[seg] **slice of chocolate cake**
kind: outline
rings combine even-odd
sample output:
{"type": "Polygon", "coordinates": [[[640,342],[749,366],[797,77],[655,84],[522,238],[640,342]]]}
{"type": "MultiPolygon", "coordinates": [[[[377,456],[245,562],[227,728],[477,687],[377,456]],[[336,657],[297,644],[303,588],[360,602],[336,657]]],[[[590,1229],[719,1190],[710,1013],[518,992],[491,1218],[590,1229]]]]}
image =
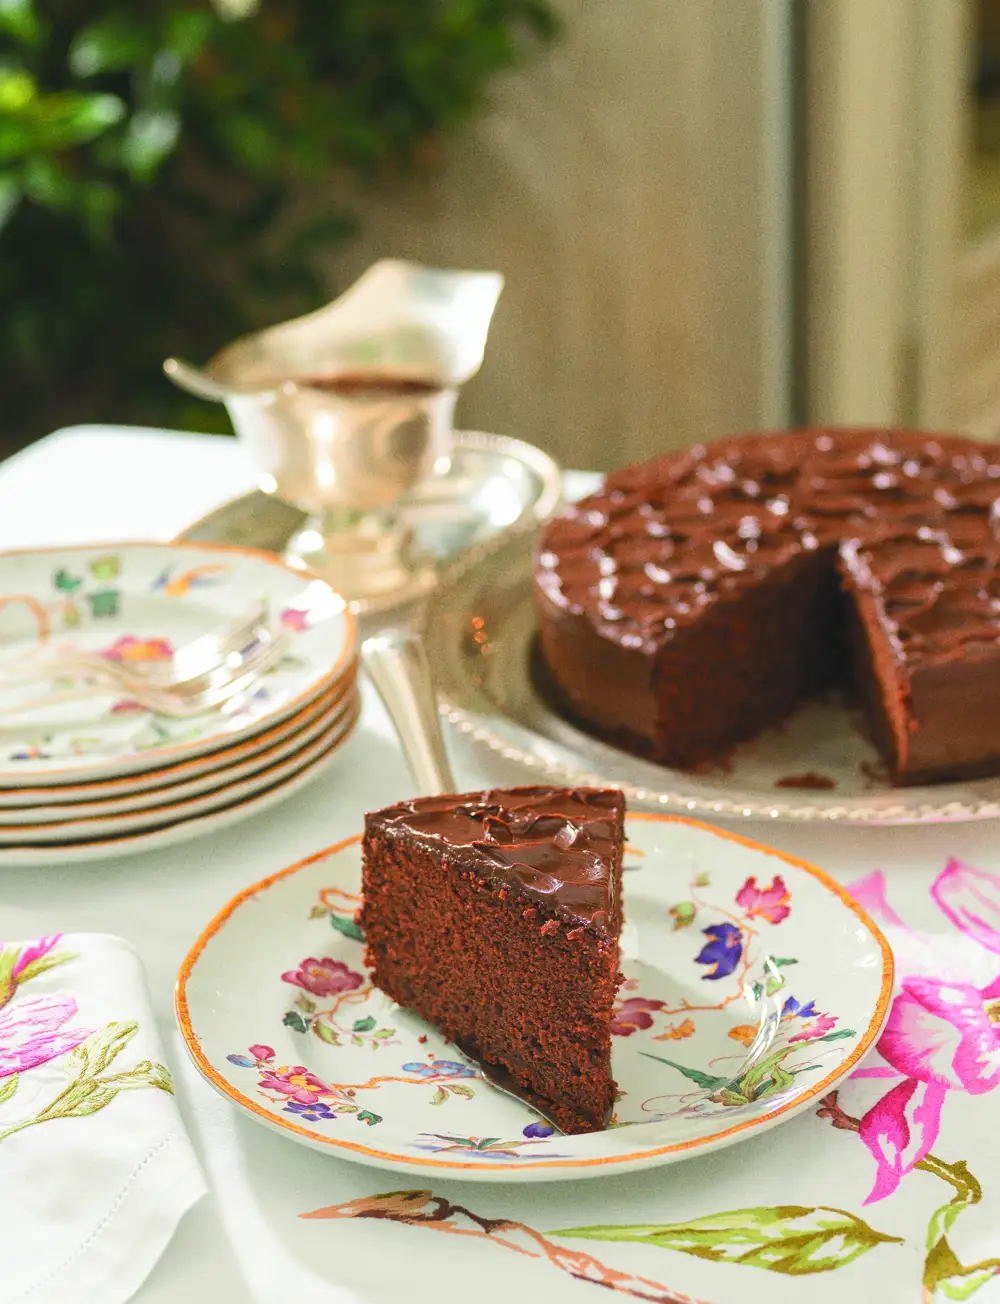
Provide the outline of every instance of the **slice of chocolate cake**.
{"type": "Polygon", "coordinates": [[[365,822],[362,921],[374,983],[401,1005],[414,1011],[544,1109],[566,1133],[598,1130],[606,1126],[617,1088],[611,1074],[611,1020],[619,974],[624,796],[613,790],[525,787],[416,799],[368,815],[365,822]]]}

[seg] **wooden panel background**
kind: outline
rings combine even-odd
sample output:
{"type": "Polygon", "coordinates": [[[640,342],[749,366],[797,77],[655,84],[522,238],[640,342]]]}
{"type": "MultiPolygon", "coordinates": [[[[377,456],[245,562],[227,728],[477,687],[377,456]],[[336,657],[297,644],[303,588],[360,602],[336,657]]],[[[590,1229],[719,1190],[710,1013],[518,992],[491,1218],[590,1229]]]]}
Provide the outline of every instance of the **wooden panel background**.
{"type": "Polygon", "coordinates": [[[787,369],[785,293],[788,278],[781,123],[786,104],[773,64],[782,39],[783,0],[726,0],[712,5],[679,0],[562,0],[567,33],[560,45],[498,88],[492,111],[451,144],[444,164],[415,184],[387,186],[365,205],[363,237],[330,271],[341,287],[379,256],[403,256],[439,265],[498,268],[507,278],[483,371],[462,397],[461,424],[522,436],[552,451],[564,464],[605,468],[655,451],[733,430],[782,423],[786,413],[787,369]]]}

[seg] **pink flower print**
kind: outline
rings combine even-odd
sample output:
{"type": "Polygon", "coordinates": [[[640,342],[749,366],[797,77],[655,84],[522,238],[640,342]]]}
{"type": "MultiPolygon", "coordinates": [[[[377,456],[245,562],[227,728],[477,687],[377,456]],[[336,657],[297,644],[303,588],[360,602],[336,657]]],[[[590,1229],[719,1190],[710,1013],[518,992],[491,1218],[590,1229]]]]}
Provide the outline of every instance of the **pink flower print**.
{"type": "Polygon", "coordinates": [[[903,982],[877,1047],[883,1058],[900,1073],[927,1082],[935,1081],[944,1086],[978,1095],[994,1088],[1000,1081],[1000,977],[985,989],[941,979],[910,977],[903,982]]]}
{"type": "Polygon", "coordinates": [[[164,638],[142,638],[131,635],[123,635],[102,653],[108,659],[126,663],[170,660],[173,656],[173,650],[170,641],[164,638]]]}
{"type": "Polygon", "coordinates": [[[611,1025],[611,1033],[618,1036],[630,1036],[636,1031],[650,1028],[654,1022],[651,1012],[659,1011],[665,1005],[662,1000],[635,997],[626,999],[614,1013],[611,1025]]]}
{"type": "Polygon", "coordinates": [[[76,1001],[68,997],[40,997],[21,1001],[0,1011],[0,1078],[28,1070],[54,1059],[75,1048],[91,1035],[92,1029],[65,1029],[64,1025],[77,1014],[76,1001]]]}
{"type": "Polygon", "coordinates": [[[286,628],[296,632],[303,632],[309,629],[310,614],[308,610],[296,608],[284,608],[279,615],[279,622],[286,628]]]}
{"type": "Polygon", "coordinates": [[[930,889],[932,898],[956,929],[977,942],[987,950],[1000,954],[1000,877],[985,872],[951,858],[930,889]]]}
{"type": "Polygon", "coordinates": [[[249,1053],[258,1061],[268,1061],[274,1058],[275,1050],[269,1046],[262,1044],[254,1044],[249,1047],[249,1053]]]}
{"type": "Polygon", "coordinates": [[[15,979],[26,980],[21,977],[25,970],[50,952],[63,935],[61,933],[41,938],[22,949],[13,967],[12,975],[15,979]]]}
{"type": "Polygon", "coordinates": [[[903,1079],[872,1107],[861,1120],[860,1135],[878,1164],[876,1181],[867,1203],[884,1198],[895,1190],[903,1176],[930,1151],[938,1135],[942,1108],[948,1089],[981,1094],[1000,1084],[1000,977],[983,989],[968,983],[918,976],[905,978],[877,1047],[887,1066],[872,1066],[859,1070],[855,1077],[882,1078],[901,1075],[903,1079]]]}
{"type": "Polygon", "coordinates": [[[296,971],[288,971],[282,974],[282,980],[290,984],[296,985],[315,996],[324,997],[355,990],[362,986],[364,980],[361,974],[355,972],[342,962],[328,957],[320,959],[310,957],[303,960],[296,971]]]}
{"type": "Polygon", "coordinates": [[[319,1078],[303,1066],[294,1066],[270,1070],[262,1074],[258,1085],[262,1089],[276,1092],[302,1104],[314,1104],[324,1095],[331,1094],[328,1089],[319,1078]]]}
{"type": "Polygon", "coordinates": [[[789,1044],[810,1040],[820,1037],[835,1028],[837,1021],[837,1017],[821,1012],[813,1021],[807,1024],[797,1033],[788,1039],[789,1044]]]}
{"type": "Polygon", "coordinates": [[[909,1077],[893,1088],[870,1109],[860,1121],[859,1136],[876,1159],[877,1171],[874,1187],[864,1202],[868,1204],[884,1199],[895,1191],[904,1175],[929,1153],[938,1135],[942,1110],[947,1088],[939,1082],[923,1082],[909,1077]]]}
{"type": "Polygon", "coordinates": [[[31,980],[39,966],[39,964],[61,938],[61,933],[41,938],[23,948],[11,948],[0,945],[0,1009],[13,997],[19,983],[31,980]]]}
{"type": "Polygon", "coordinates": [[[736,903],[745,910],[747,918],[761,917],[776,926],[790,915],[790,894],[781,875],[776,875],[768,888],[758,888],[755,876],[749,877],[736,895],[736,903]]]}
{"type": "Polygon", "coordinates": [[[848,885],[848,890],[854,898],[877,922],[905,929],[905,923],[887,901],[885,877],[883,871],[877,870],[848,885]]]}

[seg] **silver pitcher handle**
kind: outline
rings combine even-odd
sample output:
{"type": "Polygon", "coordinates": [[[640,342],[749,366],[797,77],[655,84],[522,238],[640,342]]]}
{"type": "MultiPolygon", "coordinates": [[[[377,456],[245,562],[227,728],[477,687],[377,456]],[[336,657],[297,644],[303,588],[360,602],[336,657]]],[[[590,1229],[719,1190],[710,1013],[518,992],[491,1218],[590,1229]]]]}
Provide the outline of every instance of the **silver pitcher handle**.
{"type": "Polygon", "coordinates": [[[456,785],[445,747],[429,665],[422,643],[414,633],[401,631],[369,637],[362,643],[362,659],[367,674],[377,691],[397,732],[420,795],[432,796],[456,791],[456,785]]]}

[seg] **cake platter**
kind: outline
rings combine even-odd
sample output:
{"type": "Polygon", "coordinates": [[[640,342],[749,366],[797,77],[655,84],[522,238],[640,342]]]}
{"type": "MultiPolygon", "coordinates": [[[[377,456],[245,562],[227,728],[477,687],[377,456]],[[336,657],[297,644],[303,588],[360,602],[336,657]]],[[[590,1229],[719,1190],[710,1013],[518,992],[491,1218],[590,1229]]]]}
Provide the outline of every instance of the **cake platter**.
{"type": "Polygon", "coordinates": [[[895,789],[881,775],[876,750],[861,733],[848,705],[838,699],[805,704],[778,730],[767,732],[737,750],[726,767],[713,773],[686,773],[632,756],[574,727],[550,708],[539,691],[533,669],[536,625],[531,596],[532,541],[522,536],[474,553],[450,575],[450,584],[429,598],[419,623],[436,682],[442,714],[456,730],[536,775],[539,781],[622,788],[632,809],[670,810],[703,816],[806,821],[843,821],[864,824],[916,824],[1000,817],[1000,777],[895,789]]]}
{"type": "Polygon", "coordinates": [[[878,929],[846,892],[818,869],[740,837],[681,817],[637,812],[626,817],[624,979],[614,1017],[612,1067],[620,1095],[608,1130],[571,1136],[559,1134],[527,1104],[493,1088],[476,1067],[434,1030],[373,987],[364,965],[363,939],[355,921],[361,878],[360,837],[348,839],[241,892],[209,923],[182,966],[176,989],[176,1014],[188,1052],[205,1079],[245,1113],[302,1144],[379,1167],[481,1181],[537,1181],[596,1176],[661,1165],[747,1138],[807,1108],[847,1075],[876,1040],[887,1016],[893,981],[892,954],[878,929]]]}

